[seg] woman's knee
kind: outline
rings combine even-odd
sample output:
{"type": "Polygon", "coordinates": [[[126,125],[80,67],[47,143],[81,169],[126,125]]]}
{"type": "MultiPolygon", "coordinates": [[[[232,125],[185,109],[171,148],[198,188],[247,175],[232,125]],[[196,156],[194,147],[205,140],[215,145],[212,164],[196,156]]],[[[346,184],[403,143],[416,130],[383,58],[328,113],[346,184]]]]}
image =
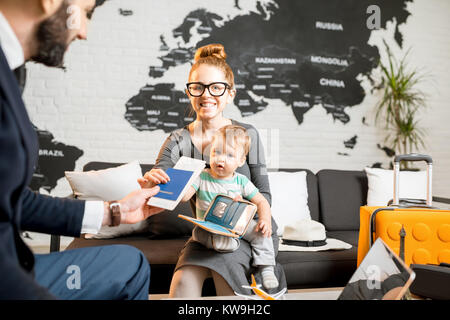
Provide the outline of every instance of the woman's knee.
{"type": "Polygon", "coordinates": [[[184,266],[176,271],[173,276],[171,284],[170,293],[170,297],[180,297],[201,296],[203,284],[206,278],[211,277],[210,270],[206,268],[198,266],[184,266]]]}
{"type": "Polygon", "coordinates": [[[234,295],[234,291],[233,290],[226,280],[220,274],[215,271],[212,271],[212,275],[214,282],[216,293],[219,296],[230,296],[234,295]]]}
{"type": "Polygon", "coordinates": [[[205,279],[211,276],[210,271],[210,270],[204,267],[196,266],[184,266],[176,271],[174,275],[178,281],[179,283],[184,284],[188,284],[186,285],[197,283],[195,284],[202,283],[203,283],[205,279]]]}

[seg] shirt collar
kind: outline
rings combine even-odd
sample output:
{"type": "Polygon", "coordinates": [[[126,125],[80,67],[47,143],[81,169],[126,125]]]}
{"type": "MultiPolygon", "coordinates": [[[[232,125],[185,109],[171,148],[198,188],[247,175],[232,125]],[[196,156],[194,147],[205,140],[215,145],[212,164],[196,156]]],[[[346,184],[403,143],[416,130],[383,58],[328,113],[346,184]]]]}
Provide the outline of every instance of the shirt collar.
{"type": "Polygon", "coordinates": [[[25,63],[24,62],[24,54],[23,49],[18,39],[10,25],[6,19],[0,11],[0,44],[8,63],[11,70],[13,70],[25,63]]]}

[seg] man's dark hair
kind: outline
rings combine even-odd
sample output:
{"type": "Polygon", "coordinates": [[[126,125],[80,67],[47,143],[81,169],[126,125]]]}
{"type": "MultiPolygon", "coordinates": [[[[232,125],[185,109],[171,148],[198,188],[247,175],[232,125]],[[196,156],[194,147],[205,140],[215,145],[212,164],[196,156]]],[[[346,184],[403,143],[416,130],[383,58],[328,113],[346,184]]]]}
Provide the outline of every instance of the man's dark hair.
{"type": "Polygon", "coordinates": [[[36,35],[38,43],[38,52],[30,58],[36,62],[52,67],[62,67],[64,55],[67,47],[68,30],[66,25],[68,2],[64,1],[54,15],[41,22],[37,30],[36,35]]]}
{"type": "MultiPolygon", "coordinates": [[[[58,67],[64,69],[63,63],[64,57],[67,47],[68,30],[66,25],[67,11],[71,1],[65,0],[55,14],[42,22],[38,27],[36,34],[38,45],[38,52],[30,59],[36,62],[52,67],[58,67]]],[[[89,13],[88,18],[91,17],[95,8],[104,4],[106,0],[96,0],[94,9],[89,13]]]]}
{"type": "Polygon", "coordinates": [[[96,0],[95,7],[103,5],[106,0],[96,0]]]}

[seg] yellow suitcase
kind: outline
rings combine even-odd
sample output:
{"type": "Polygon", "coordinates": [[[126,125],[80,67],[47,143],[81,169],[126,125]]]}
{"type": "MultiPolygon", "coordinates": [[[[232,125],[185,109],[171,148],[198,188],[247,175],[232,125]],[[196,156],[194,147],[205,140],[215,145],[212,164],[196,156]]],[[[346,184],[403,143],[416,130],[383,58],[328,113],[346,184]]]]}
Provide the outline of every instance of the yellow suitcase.
{"type": "Polygon", "coordinates": [[[370,248],[373,241],[380,237],[384,240],[387,245],[399,256],[404,256],[404,260],[407,265],[414,264],[431,264],[450,263],[450,210],[440,210],[416,208],[407,208],[407,209],[387,207],[372,207],[364,206],[360,208],[360,229],[358,247],[358,255],[357,262],[358,266],[370,248]],[[405,232],[403,255],[400,251],[402,237],[401,234],[402,226],[405,232]]]}
{"type": "Polygon", "coordinates": [[[450,263],[450,210],[441,210],[431,207],[431,172],[432,162],[431,157],[413,154],[398,156],[394,159],[394,197],[391,205],[384,207],[372,207],[364,206],[360,208],[360,226],[357,263],[359,265],[375,240],[380,236],[386,244],[404,260],[407,265],[414,264],[431,264],[450,263]],[[414,199],[398,199],[398,177],[400,161],[411,161],[426,160],[428,165],[428,189],[426,203],[421,204],[414,199]]]}

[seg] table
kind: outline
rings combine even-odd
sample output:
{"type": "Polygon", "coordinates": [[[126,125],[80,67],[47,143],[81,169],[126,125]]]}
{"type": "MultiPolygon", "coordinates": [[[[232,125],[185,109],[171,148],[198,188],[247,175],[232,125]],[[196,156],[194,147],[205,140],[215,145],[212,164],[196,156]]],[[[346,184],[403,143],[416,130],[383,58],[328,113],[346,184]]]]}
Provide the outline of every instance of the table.
{"type": "MultiPolygon", "coordinates": [[[[336,300],[342,291],[344,287],[334,287],[332,288],[323,288],[301,289],[296,289],[288,290],[288,293],[283,296],[281,300],[336,300]]],[[[187,299],[183,298],[177,299],[171,299],[167,297],[161,297],[162,300],[225,300],[249,300],[245,298],[238,296],[215,296],[201,297],[193,299],[187,299]]]]}

